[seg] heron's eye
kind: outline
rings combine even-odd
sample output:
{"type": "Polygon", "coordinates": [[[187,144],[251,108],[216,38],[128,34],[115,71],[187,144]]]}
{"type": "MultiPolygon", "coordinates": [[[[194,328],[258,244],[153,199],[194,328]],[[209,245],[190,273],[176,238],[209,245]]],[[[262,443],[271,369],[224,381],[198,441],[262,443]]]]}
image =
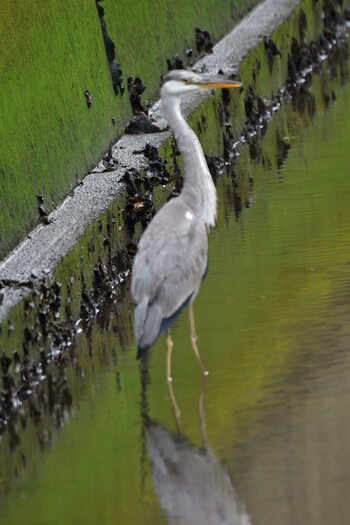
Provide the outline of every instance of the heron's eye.
{"type": "Polygon", "coordinates": [[[196,84],[198,83],[198,79],[195,77],[194,77],[190,79],[183,79],[183,82],[186,84],[196,84]]]}

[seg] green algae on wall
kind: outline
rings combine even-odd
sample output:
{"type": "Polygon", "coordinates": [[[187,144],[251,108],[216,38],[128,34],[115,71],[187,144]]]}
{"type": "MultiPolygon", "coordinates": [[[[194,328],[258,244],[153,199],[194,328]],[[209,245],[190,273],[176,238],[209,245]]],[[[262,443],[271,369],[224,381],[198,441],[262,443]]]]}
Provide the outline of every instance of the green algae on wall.
{"type": "Polygon", "coordinates": [[[110,81],[99,21],[93,0],[82,2],[75,0],[68,2],[46,1],[44,10],[42,2],[13,2],[6,0],[2,4],[0,31],[1,52],[0,57],[1,80],[0,111],[1,116],[0,137],[0,192],[1,200],[0,223],[0,252],[2,256],[21,239],[37,221],[37,209],[36,194],[43,194],[49,209],[63,198],[75,182],[76,176],[84,174],[105,148],[114,134],[112,120],[116,112],[114,95],[110,81]],[[87,88],[92,95],[92,104],[89,110],[83,93],[87,88]]]}
{"type": "Polygon", "coordinates": [[[142,0],[142,2],[132,3],[122,0],[118,2],[111,0],[105,0],[103,4],[109,33],[117,45],[117,57],[121,64],[125,77],[140,75],[147,88],[144,97],[154,99],[158,91],[160,74],[166,70],[166,59],[171,59],[176,53],[182,58],[186,67],[195,62],[198,57],[195,40],[195,26],[209,32],[213,42],[217,41],[225,35],[241,17],[259,1],[255,0],[220,0],[196,0],[189,2],[185,0],[180,0],[175,3],[169,0],[142,0]],[[186,58],[185,47],[192,50],[192,56],[186,58]]]}
{"type": "MultiPolygon", "coordinates": [[[[0,22],[0,118],[0,254],[1,258],[22,239],[38,222],[36,194],[44,195],[47,210],[51,210],[67,195],[77,176],[82,177],[122,131],[132,114],[127,96],[115,96],[113,89],[95,0],[69,1],[47,0],[44,5],[39,0],[14,2],[3,0],[0,22]],[[88,109],[84,93],[87,89],[91,95],[93,105],[88,109]]],[[[198,0],[194,2],[153,2],[147,1],[132,3],[123,0],[116,3],[104,2],[108,32],[116,44],[117,58],[124,72],[124,85],[127,76],[141,76],[148,88],[145,96],[153,99],[157,92],[160,74],[166,70],[166,59],[175,53],[181,54],[186,41],[194,48],[194,27],[198,25],[211,32],[214,40],[224,34],[256,0],[239,0],[233,9],[229,0],[198,0]]]]}

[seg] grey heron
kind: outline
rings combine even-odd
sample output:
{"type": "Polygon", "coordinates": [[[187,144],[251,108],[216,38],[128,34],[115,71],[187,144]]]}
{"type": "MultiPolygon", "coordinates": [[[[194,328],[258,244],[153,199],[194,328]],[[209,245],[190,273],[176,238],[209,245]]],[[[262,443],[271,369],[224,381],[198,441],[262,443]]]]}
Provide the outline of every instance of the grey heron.
{"type": "Polygon", "coordinates": [[[241,86],[239,82],[215,78],[206,78],[190,71],[174,70],[164,76],[161,88],[161,102],[164,115],[173,131],[178,148],[183,157],[184,171],[184,184],[180,195],[166,203],[154,217],[140,239],[132,270],[131,292],[134,304],[134,330],[138,348],[138,357],[144,354],[154,343],[161,333],[167,331],[166,344],[167,348],[166,371],[168,384],[171,380],[171,360],[172,342],[169,327],[184,307],[189,306],[190,341],[203,374],[207,374],[196,344],[197,339],[194,322],[193,303],[207,269],[208,230],[215,225],[216,215],[216,190],[198,138],[181,113],[180,102],[181,96],[187,93],[199,92],[204,89],[223,88],[237,88],[241,86]]]}

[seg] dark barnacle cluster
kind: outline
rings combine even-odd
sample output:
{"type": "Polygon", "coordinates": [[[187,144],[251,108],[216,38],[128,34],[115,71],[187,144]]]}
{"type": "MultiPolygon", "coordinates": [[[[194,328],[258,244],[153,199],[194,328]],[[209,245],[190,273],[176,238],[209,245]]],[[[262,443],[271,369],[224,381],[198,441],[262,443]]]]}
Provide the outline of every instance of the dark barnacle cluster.
{"type": "Polygon", "coordinates": [[[129,235],[131,239],[135,231],[135,225],[140,222],[144,229],[156,212],[154,207],[152,193],[148,191],[144,193],[141,188],[143,183],[143,179],[138,172],[132,171],[127,171],[124,176],[123,179],[126,185],[126,194],[127,192],[126,201],[123,210],[123,219],[129,235]]]}
{"type": "Polygon", "coordinates": [[[183,50],[183,56],[186,58],[182,59],[178,54],[176,54],[171,58],[166,60],[168,69],[169,71],[179,69],[186,69],[186,67],[191,67],[192,63],[191,60],[193,55],[193,51],[191,47],[186,43],[183,50]]]}
{"type": "Polygon", "coordinates": [[[142,153],[147,161],[147,166],[142,174],[133,169],[126,172],[123,178],[126,186],[126,200],[123,211],[123,217],[130,239],[134,235],[136,223],[140,223],[143,229],[146,227],[156,212],[153,201],[153,188],[160,185],[165,185],[169,183],[171,177],[167,170],[167,163],[159,155],[157,148],[147,143],[143,150],[133,152],[138,154],[142,153]]]}
{"type": "Polygon", "coordinates": [[[116,56],[115,45],[108,32],[107,25],[104,17],[105,13],[104,8],[100,4],[101,0],[96,0],[96,5],[98,13],[101,26],[103,40],[104,42],[107,58],[110,71],[113,88],[116,95],[120,94],[123,95],[124,91],[122,75],[122,71],[119,64],[116,60],[116,56]]]}
{"type": "MultiPolygon", "coordinates": [[[[0,399],[0,420],[5,422],[13,415],[23,402],[37,392],[40,385],[47,375],[47,368],[61,353],[63,349],[70,345],[76,333],[76,328],[71,319],[63,323],[60,318],[61,301],[61,284],[56,281],[50,282],[42,280],[32,286],[33,291],[24,301],[24,316],[26,323],[23,333],[22,348],[3,351],[0,361],[2,373],[2,385],[0,399]]],[[[8,326],[8,348],[11,348],[11,333],[16,329],[9,321],[8,326]]]]}
{"type": "Polygon", "coordinates": [[[195,38],[196,48],[199,54],[202,55],[206,53],[212,53],[213,51],[213,44],[209,32],[198,27],[196,27],[195,30],[195,38]]]}
{"type": "Polygon", "coordinates": [[[38,210],[40,222],[45,225],[50,224],[52,221],[48,218],[49,214],[44,204],[44,197],[41,195],[37,195],[38,210]]]}
{"type": "Polygon", "coordinates": [[[158,133],[162,130],[154,123],[148,115],[148,111],[141,101],[141,96],[146,88],[146,87],[138,76],[134,80],[133,77],[128,77],[127,82],[129,100],[134,116],[125,129],[126,134],[158,133]]]}

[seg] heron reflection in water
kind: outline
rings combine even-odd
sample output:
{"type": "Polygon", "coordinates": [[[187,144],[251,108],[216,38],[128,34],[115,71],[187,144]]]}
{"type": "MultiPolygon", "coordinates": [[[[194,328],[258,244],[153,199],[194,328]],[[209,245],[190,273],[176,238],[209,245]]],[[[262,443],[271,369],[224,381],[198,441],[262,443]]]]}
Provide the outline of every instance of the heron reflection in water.
{"type": "Polygon", "coordinates": [[[183,308],[189,306],[190,341],[203,374],[207,373],[196,344],[197,339],[194,322],[193,303],[207,269],[208,231],[215,224],[217,207],[216,191],[199,140],[182,115],[180,105],[180,99],[182,95],[215,88],[238,88],[242,85],[238,82],[214,78],[206,78],[190,71],[174,70],[164,76],[161,88],[161,101],[164,114],[174,134],[178,148],[182,155],[184,167],[184,182],[181,194],[164,205],[150,223],[141,238],[133,265],[131,291],[135,308],[134,315],[134,328],[138,349],[138,357],[142,356],[154,343],[161,333],[167,332],[166,345],[167,349],[166,370],[167,382],[171,382],[171,353],[173,345],[170,334],[170,326],[183,308]]]}
{"type": "MultiPolygon", "coordinates": [[[[243,505],[239,504],[229,473],[210,449],[207,448],[207,439],[205,429],[204,406],[200,407],[201,426],[203,447],[197,447],[189,443],[185,436],[179,432],[174,433],[154,422],[149,422],[146,427],[147,446],[151,463],[151,471],[154,487],[161,506],[167,515],[169,525],[252,525],[243,505]]],[[[204,400],[204,393],[202,389],[200,406],[204,400]]]]}

